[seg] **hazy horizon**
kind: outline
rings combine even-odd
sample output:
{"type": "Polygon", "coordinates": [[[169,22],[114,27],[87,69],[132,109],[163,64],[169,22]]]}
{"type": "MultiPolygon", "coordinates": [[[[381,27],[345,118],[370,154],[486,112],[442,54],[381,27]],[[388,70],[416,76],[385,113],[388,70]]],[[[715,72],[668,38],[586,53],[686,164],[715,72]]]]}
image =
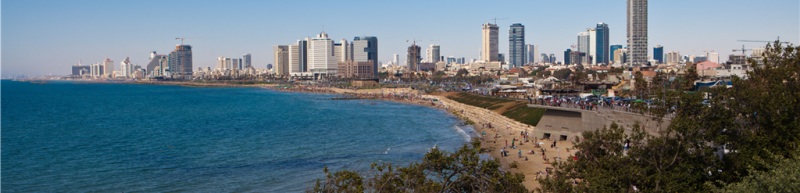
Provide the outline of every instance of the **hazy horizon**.
{"type": "MultiPolygon", "coordinates": [[[[305,37],[312,37],[324,30],[336,43],[345,38],[349,42],[356,36],[377,36],[379,44],[379,60],[384,63],[390,61],[393,54],[399,54],[403,64],[409,40],[417,39],[423,50],[430,44],[441,44],[441,55],[469,58],[480,58],[481,24],[495,21],[491,18],[508,18],[496,20],[500,30],[500,52],[508,54],[508,27],[513,23],[523,23],[526,31],[526,44],[539,45],[539,53],[554,53],[559,60],[563,60],[563,51],[576,43],[577,34],[601,22],[608,23],[610,30],[610,44],[626,45],[626,0],[602,1],[510,1],[496,2],[474,1],[345,1],[290,1],[270,2],[237,0],[233,1],[192,1],[186,0],[164,1],[148,0],[126,1],[103,1],[85,0],[63,1],[31,0],[4,0],[2,4],[2,76],[25,75],[69,74],[70,66],[81,61],[86,65],[100,62],[105,58],[111,58],[117,66],[125,57],[130,57],[133,64],[145,66],[151,50],[164,54],[171,52],[180,41],[175,37],[186,37],[185,43],[193,46],[193,68],[209,66],[214,67],[219,56],[238,58],[245,54],[252,54],[254,68],[264,68],[273,61],[273,46],[289,44],[305,37]]],[[[763,43],[743,43],[736,40],[763,40],[772,41],[777,38],[797,44],[800,39],[800,2],[793,0],[760,1],[728,0],[680,1],[648,1],[649,31],[648,51],[652,57],[652,46],[663,45],[665,53],[678,50],[682,55],[703,55],[705,50],[716,50],[723,62],[733,49],[762,47],[763,43]]]]}

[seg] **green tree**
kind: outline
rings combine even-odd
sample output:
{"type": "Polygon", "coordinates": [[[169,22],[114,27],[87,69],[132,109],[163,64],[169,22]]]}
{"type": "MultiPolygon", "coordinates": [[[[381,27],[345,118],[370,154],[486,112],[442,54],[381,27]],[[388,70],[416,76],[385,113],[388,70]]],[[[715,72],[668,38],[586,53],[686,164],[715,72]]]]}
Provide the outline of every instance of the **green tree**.
{"type": "MultiPolygon", "coordinates": [[[[787,190],[792,193],[794,189],[768,189],[779,183],[797,184],[797,175],[782,176],[782,170],[791,170],[797,168],[782,161],[788,159],[796,160],[800,143],[800,90],[800,47],[784,47],[777,43],[768,46],[760,65],[747,74],[747,78],[733,78],[733,88],[720,87],[710,88],[695,92],[662,89],[656,93],[661,103],[655,103],[656,108],[668,109],[676,106],[669,127],[654,134],[644,132],[636,126],[627,131],[612,123],[611,128],[583,133],[583,140],[576,145],[578,161],[569,161],[558,164],[552,177],[541,180],[540,192],[631,192],[634,188],[644,192],[701,192],[718,191],[717,187],[726,187],[733,191],[758,192],[763,191],[750,191],[754,182],[764,182],[767,192],[787,190]],[[620,150],[622,140],[630,141],[632,147],[626,151],[620,150]],[[780,173],[771,176],[774,171],[780,173]]],[[[687,74],[685,83],[692,82],[692,74],[687,74]]]]}
{"type": "Polygon", "coordinates": [[[327,169],[322,170],[326,173],[326,180],[317,180],[314,188],[308,192],[529,192],[522,184],[524,180],[524,174],[505,172],[500,169],[500,163],[496,160],[482,160],[479,155],[481,151],[480,141],[474,140],[471,144],[465,145],[452,154],[437,149],[433,149],[425,155],[421,163],[413,163],[406,167],[395,167],[390,164],[372,164],[373,173],[364,178],[353,171],[339,171],[331,175],[327,169]]]}

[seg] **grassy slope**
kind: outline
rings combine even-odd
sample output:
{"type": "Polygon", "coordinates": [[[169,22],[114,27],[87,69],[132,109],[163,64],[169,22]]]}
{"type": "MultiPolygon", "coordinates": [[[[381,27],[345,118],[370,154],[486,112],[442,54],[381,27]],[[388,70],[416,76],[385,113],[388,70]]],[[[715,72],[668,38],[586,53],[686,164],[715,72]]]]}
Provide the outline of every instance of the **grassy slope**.
{"type": "Polygon", "coordinates": [[[465,93],[458,93],[456,94],[450,94],[446,95],[449,99],[457,101],[457,102],[491,110],[492,110],[509,118],[529,125],[536,126],[545,112],[545,109],[535,108],[528,107],[525,102],[513,100],[482,96],[465,93]]]}

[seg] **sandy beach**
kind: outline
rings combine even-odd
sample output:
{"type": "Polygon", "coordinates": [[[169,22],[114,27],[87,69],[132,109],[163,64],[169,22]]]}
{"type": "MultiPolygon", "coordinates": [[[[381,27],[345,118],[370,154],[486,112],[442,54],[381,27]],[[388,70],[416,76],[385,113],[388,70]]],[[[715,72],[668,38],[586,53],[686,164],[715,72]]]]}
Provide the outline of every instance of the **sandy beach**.
{"type": "Polygon", "coordinates": [[[508,118],[494,111],[459,103],[448,98],[444,95],[421,95],[415,90],[408,88],[357,89],[326,88],[321,90],[328,90],[334,93],[352,95],[367,98],[375,98],[431,106],[444,109],[456,116],[464,118],[474,122],[476,131],[479,135],[485,133],[482,138],[482,147],[490,150],[489,154],[500,161],[504,169],[508,171],[521,173],[526,176],[524,184],[530,191],[538,187],[537,177],[544,177],[551,162],[558,159],[565,161],[574,155],[574,150],[570,150],[574,145],[569,141],[556,141],[556,147],[550,148],[554,141],[546,139],[538,139],[531,135],[525,139],[524,132],[533,133],[535,127],[508,118]],[[508,151],[507,156],[501,156],[501,149],[508,151]],[[517,168],[509,167],[513,162],[517,162],[517,168]],[[431,102],[434,98],[439,102],[431,102]],[[514,141],[514,148],[512,148],[512,141],[514,141]],[[535,152],[530,155],[530,151],[535,152]],[[521,150],[522,156],[519,156],[521,150]]]}

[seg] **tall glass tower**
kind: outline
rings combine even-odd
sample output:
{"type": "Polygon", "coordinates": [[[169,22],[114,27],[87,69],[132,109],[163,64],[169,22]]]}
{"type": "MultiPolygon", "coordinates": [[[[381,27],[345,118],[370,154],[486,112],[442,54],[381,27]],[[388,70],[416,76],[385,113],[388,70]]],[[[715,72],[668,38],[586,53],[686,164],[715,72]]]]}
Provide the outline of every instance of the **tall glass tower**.
{"type": "Polygon", "coordinates": [[[509,68],[518,67],[524,65],[526,60],[525,45],[525,37],[524,26],[519,23],[515,23],[510,26],[509,33],[509,68]]]}
{"type": "Polygon", "coordinates": [[[482,43],[481,56],[481,60],[488,62],[498,61],[499,46],[498,41],[498,33],[499,27],[495,24],[487,23],[482,25],[482,43]]]}
{"type": "Polygon", "coordinates": [[[603,23],[598,23],[595,30],[596,32],[596,40],[595,44],[596,48],[596,54],[594,57],[595,63],[609,64],[609,54],[610,56],[609,47],[609,29],[607,24],[603,23]]]}
{"type": "Polygon", "coordinates": [[[664,56],[663,51],[663,47],[660,45],[658,45],[653,48],[653,57],[657,62],[657,64],[663,64],[664,60],[663,59],[664,56]]]}

